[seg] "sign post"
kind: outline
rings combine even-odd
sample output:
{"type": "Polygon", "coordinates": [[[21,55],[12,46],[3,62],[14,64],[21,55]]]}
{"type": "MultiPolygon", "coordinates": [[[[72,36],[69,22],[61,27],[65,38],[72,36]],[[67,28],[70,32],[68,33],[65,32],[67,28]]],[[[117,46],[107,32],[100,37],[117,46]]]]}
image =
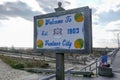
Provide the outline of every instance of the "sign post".
{"type": "MultiPolygon", "coordinates": [[[[56,53],[56,80],[64,80],[64,53],[56,53]]],[[[60,1],[58,4],[58,8],[55,8],[56,13],[57,12],[64,11],[65,9],[61,7],[62,3],[60,1]]]]}
{"type": "Polygon", "coordinates": [[[64,53],[74,54],[77,53],[82,54],[91,53],[92,51],[92,32],[91,15],[91,10],[88,6],[74,9],[68,10],[66,10],[60,6],[63,4],[60,2],[58,4],[58,8],[55,8],[55,11],[57,12],[42,15],[34,16],[34,49],[36,52],[47,53],[56,53],[56,80],[64,80],[64,53]]]}
{"type": "Polygon", "coordinates": [[[64,53],[56,53],[56,80],[64,80],[64,53]]]}

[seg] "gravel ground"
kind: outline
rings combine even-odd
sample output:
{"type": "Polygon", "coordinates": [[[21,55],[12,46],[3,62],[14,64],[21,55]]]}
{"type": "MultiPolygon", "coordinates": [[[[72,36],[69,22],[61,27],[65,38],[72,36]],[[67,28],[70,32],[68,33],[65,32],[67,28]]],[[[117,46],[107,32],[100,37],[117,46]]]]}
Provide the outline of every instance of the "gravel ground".
{"type": "Polygon", "coordinates": [[[0,80],[39,80],[39,78],[44,77],[40,74],[35,74],[24,71],[20,70],[17,70],[12,68],[1,60],[0,61],[0,80]]]}

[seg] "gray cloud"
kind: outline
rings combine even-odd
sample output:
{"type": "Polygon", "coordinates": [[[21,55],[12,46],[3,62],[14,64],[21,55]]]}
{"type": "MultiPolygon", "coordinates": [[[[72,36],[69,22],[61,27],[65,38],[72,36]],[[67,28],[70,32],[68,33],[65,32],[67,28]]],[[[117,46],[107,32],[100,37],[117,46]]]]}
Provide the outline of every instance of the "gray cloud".
{"type": "MultiPolygon", "coordinates": [[[[49,12],[54,12],[54,8],[57,8],[58,6],[58,2],[61,0],[36,0],[39,4],[40,7],[43,8],[44,11],[48,13],[49,12]]],[[[63,0],[60,1],[63,2],[62,8],[63,7],[65,6],[63,5],[70,4],[70,2],[63,0]]]]}
{"type": "Polygon", "coordinates": [[[40,12],[34,11],[32,11],[30,7],[26,4],[22,2],[18,1],[19,2],[8,2],[3,5],[0,5],[0,19],[8,19],[8,17],[21,17],[27,20],[33,21],[31,20],[33,20],[33,16],[40,14],[40,12]]]}
{"type": "MultiPolygon", "coordinates": [[[[42,14],[42,12],[36,11],[32,11],[31,7],[30,7],[26,4],[22,2],[18,1],[19,2],[7,2],[4,4],[0,4],[0,18],[1,20],[6,19],[8,19],[8,17],[21,17],[27,20],[33,21],[31,20],[33,20],[33,16],[42,14]]],[[[57,3],[58,5],[59,0],[51,0],[53,1],[47,0],[36,0],[39,4],[39,5],[43,10],[44,11],[47,13],[54,12],[54,8],[57,8],[58,7],[57,3]]],[[[64,0],[61,0],[61,2],[64,2],[63,7],[64,5],[65,4],[69,4],[71,3],[64,0]]]]}
{"type": "Polygon", "coordinates": [[[6,19],[4,20],[8,19],[5,15],[0,13],[0,20],[3,20],[6,19]]]}
{"type": "Polygon", "coordinates": [[[71,3],[67,1],[65,1],[66,6],[67,5],[70,5],[71,3]]]}
{"type": "Polygon", "coordinates": [[[99,14],[100,19],[98,20],[101,22],[106,24],[106,23],[114,21],[120,20],[120,10],[116,11],[117,12],[110,10],[112,11],[101,13],[103,14],[99,14]]]}
{"type": "Polygon", "coordinates": [[[113,32],[120,32],[120,29],[114,29],[110,30],[106,30],[108,31],[113,32]]]}

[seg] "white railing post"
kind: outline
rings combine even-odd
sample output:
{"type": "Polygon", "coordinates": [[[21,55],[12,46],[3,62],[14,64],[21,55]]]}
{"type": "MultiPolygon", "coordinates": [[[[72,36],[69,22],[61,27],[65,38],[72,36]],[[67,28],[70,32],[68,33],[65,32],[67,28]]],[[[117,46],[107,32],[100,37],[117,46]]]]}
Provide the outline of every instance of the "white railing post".
{"type": "Polygon", "coordinates": [[[98,69],[97,65],[99,64],[97,64],[98,62],[97,58],[96,61],[96,77],[98,77],[98,69]]]}
{"type": "Polygon", "coordinates": [[[68,80],[70,80],[70,70],[68,73],[68,80]]]}

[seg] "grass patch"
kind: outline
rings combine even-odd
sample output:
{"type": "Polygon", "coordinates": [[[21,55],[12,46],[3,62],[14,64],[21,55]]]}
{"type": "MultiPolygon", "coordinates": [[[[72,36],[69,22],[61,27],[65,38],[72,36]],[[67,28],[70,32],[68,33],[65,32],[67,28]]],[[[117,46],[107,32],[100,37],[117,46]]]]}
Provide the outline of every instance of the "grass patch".
{"type": "Polygon", "coordinates": [[[39,60],[29,59],[21,58],[17,57],[19,58],[13,57],[8,56],[0,55],[0,57],[4,62],[8,64],[12,67],[16,69],[30,68],[48,68],[49,66],[50,65],[43,60],[39,60]]]}

